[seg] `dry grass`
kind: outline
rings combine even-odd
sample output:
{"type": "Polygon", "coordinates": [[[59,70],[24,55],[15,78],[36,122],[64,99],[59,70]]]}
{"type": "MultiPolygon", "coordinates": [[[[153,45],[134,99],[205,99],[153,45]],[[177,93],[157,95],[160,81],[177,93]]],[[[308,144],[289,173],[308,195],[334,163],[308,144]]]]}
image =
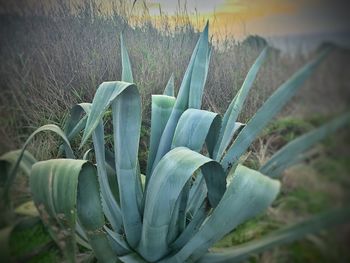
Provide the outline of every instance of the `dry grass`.
{"type": "MultiPolygon", "coordinates": [[[[144,122],[149,124],[150,94],[161,93],[171,73],[175,73],[177,89],[198,36],[185,13],[179,14],[179,26],[170,29],[170,17],[162,15],[161,31],[154,28],[146,9],[139,20],[132,19],[137,26],[130,27],[127,22],[130,18],[131,6],[122,5],[122,0],[108,17],[95,13],[91,14],[89,6],[80,7],[71,15],[66,4],[44,16],[40,10],[21,7],[21,15],[0,15],[0,58],[2,62],[0,66],[0,85],[2,94],[0,98],[0,152],[19,147],[31,130],[47,122],[62,124],[69,109],[76,103],[91,100],[98,85],[103,81],[120,79],[119,35],[122,30],[131,58],[135,81],[138,85],[142,94],[144,122]]],[[[350,52],[343,50],[338,50],[331,55],[324,64],[304,86],[295,98],[285,109],[282,115],[328,114],[342,110],[347,106],[350,96],[348,87],[350,72],[346,62],[350,59],[350,52]]],[[[204,107],[223,113],[231,100],[241,85],[248,70],[263,47],[253,41],[238,42],[231,38],[227,38],[214,48],[204,98],[204,107]]],[[[240,117],[241,121],[246,121],[272,92],[314,54],[293,56],[283,55],[274,50],[258,75],[255,86],[240,117]]],[[[95,11],[99,8],[93,0],[95,11]]]]}

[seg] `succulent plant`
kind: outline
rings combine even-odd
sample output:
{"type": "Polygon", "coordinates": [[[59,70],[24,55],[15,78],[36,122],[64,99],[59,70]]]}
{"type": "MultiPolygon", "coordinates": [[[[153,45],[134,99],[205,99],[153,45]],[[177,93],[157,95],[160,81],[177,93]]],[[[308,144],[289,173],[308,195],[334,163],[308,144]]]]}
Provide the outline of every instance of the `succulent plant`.
{"type": "MultiPolygon", "coordinates": [[[[245,125],[236,121],[260,68],[268,54],[269,49],[265,48],[250,69],[243,84],[222,118],[219,114],[201,109],[202,97],[209,66],[211,47],[208,42],[208,26],[207,24],[196,45],[176,98],[174,96],[174,81],[172,75],[163,95],[152,95],[151,133],[146,175],[141,174],[138,161],[138,153],[141,124],[141,102],[138,89],[134,83],[128,54],[121,37],[122,81],[103,82],[98,88],[92,103],[82,103],[74,107],[63,131],[55,125],[47,125],[40,128],[31,137],[40,131],[49,130],[56,132],[64,139],[63,148],[67,158],[36,162],[30,169],[30,185],[33,198],[43,220],[49,227],[49,231],[70,262],[76,262],[77,243],[92,251],[99,262],[235,262],[276,245],[293,240],[332,224],[342,222],[349,218],[349,209],[335,211],[314,218],[301,224],[280,230],[265,237],[221,252],[209,251],[210,247],[239,225],[267,209],[276,198],[280,190],[278,178],[283,170],[301,160],[312,145],[349,122],[349,112],[291,142],[280,150],[258,171],[240,164],[240,159],[259,133],[297,91],[301,85],[327,55],[330,50],[325,50],[278,88],[250,120],[245,125]],[[84,129],[81,146],[85,145],[91,136],[96,163],[86,160],[87,154],[81,159],[76,160],[69,141],[84,129]],[[103,116],[110,107],[112,112],[114,152],[109,151],[105,144],[103,116]]],[[[6,194],[13,180],[23,156],[27,156],[26,143],[20,152],[14,152],[16,158],[2,158],[8,169],[6,194]]]]}

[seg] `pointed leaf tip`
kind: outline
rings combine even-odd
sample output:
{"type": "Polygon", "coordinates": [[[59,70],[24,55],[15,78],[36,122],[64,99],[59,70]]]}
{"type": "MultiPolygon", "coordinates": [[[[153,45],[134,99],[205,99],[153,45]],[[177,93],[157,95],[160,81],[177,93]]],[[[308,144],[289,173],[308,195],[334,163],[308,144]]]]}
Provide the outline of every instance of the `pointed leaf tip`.
{"type": "Polygon", "coordinates": [[[202,33],[202,34],[206,36],[206,38],[208,38],[209,24],[209,20],[207,20],[206,24],[202,33]]]}
{"type": "Polygon", "coordinates": [[[174,73],[172,73],[170,77],[164,90],[163,95],[171,96],[173,97],[175,96],[174,91],[174,73]]]}
{"type": "Polygon", "coordinates": [[[122,64],[122,81],[133,83],[133,77],[131,65],[130,60],[127,49],[125,46],[123,36],[121,32],[120,37],[121,56],[122,64]]]}
{"type": "Polygon", "coordinates": [[[209,27],[209,19],[207,19],[206,24],[204,30],[205,31],[207,31],[209,27]]]}

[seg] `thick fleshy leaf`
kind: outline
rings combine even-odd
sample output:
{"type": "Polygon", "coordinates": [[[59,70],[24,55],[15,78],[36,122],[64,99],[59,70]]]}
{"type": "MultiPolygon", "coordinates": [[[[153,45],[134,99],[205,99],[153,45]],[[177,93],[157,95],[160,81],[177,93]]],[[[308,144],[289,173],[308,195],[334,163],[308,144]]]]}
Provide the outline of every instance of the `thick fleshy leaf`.
{"type": "Polygon", "coordinates": [[[173,242],[185,228],[186,224],[186,208],[189,195],[189,190],[191,186],[191,180],[188,180],[182,189],[175,204],[169,225],[169,228],[167,238],[167,243],[169,244],[173,242]]]}
{"type": "Polygon", "coordinates": [[[189,259],[194,261],[201,257],[212,245],[235,228],[240,224],[265,210],[272,202],[276,197],[280,188],[280,181],[274,180],[246,167],[239,165],[236,170],[233,178],[220,202],[196,234],[185,245],[177,254],[164,260],[164,262],[184,262],[189,259]]]}
{"type": "Polygon", "coordinates": [[[256,253],[259,253],[277,246],[279,246],[302,238],[309,234],[312,234],[336,225],[348,223],[350,219],[350,207],[328,211],[300,223],[287,227],[281,229],[268,235],[265,237],[255,240],[230,248],[222,249],[217,252],[207,253],[197,262],[204,263],[211,263],[240,262],[256,253]]]}
{"type": "Polygon", "coordinates": [[[104,229],[106,230],[108,237],[109,240],[113,250],[119,258],[120,257],[127,254],[128,254],[132,252],[129,247],[123,236],[113,231],[107,227],[105,225],[104,229]]]}
{"type": "Polygon", "coordinates": [[[87,140],[92,134],[92,133],[98,124],[102,119],[104,114],[113,101],[125,90],[130,89],[137,89],[135,85],[130,83],[118,81],[112,81],[108,82],[104,82],[100,85],[95,94],[93,101],[87,121],[82,140],[81,146],[85,144],[87,140]]]}
{"type": "MultiPolygon", "coordinates": [[[[204,56],[202,55],[208,56],[202,52],[200,52],[204,50],[208,51],[208,22],[206,26],[201,34],[196,46],[193,52],[180,87],[175,106],[176,109],[182,109],[183,111],[187,109],[189,105],[190,95],[191,91],[192,87],[196,88],[200,88],[200,86],[193,86],[194,82],[192,82],[193,73],[201,70],[194,67],[203,67],[203,65],[196,63],[198,60],[198,56],[204,56]]],[[[202,80],[199,81],[202,82],[202,80]]]]}
{"type": "MultiPolygon", "coordinates": [[[[73,106],[70,111],[70,115],[67,118],[64,125],[64,132],[69,141],[73,139],[85,128],[88,114],[89,114],[91,107],[91,103],[81,103],[73,106]]],[[[66,155],[68,155],[64,144],[62,144],[59,149],[58,156],[62,156],[61,155],[64,150],[66,151],[66,155]]]]}
{"type": "Polygon", "coordinates": [[[192,108],[199,109],[201,108],[203,92],[207,76],[211,51],[210,53],[208,42],[208,21],[203,31],[201,36],[204,40],[198,48],[197,54],[195,59],[191,77],[189,96],[188,108],[192,108]]]}
{"type": "Polygon", "coordinates": [[[142,258],[136,253],[131,253],[129,254],[128,254],[119,258],[122,261],[120,262],[129,263],[149,263],[142,258]]]}
{"type": "MultiPolygon", "coordinates": [[[[186,147],[199,153],[202,149],[205,141],[208,141],[208,136],[216,127],[220,127],[220,115],[207,111],[195,109],[187,109],[182,115],[176,128],[172,145],[172,149],[178,147],[186,147]]],[[[191,188],[191,193],[188,191],[184,191],[178,201],[181,200],[180,207],[181,213],[173,218],[173,220],[179,220],[179,231],[182,232],[184,228],[186,220],[186,213],[190,213],[194,214],[201,205],[207,194],[207,188],[201,172],[195,179],[194,187],[191,188]],[[197,182],[200,181],[200,187],[197,187],[197,182]]]]}
{"type": "MultiPolygon", "coordinates": [[[[69,158],[74,158],[74,155],[69,142],[63,131],[56,125],[52,124],[48,124],[40,127],[31,134],[28,138],[24,144],[22,148],[18,154],[18,157],[16,161],[12,166],[11,164],[11,169],[9,170],[6,182],[4,188],[4,199],[6,203],[9,202],[9,191],[14,181],[17,174],[18,168],[20,167],[22,160],[22,158],[26,158],[25,163],[29,164],[33,162],[33,158],[26,153],[26,149],[30,142],[37,134],[42,132],[49,131],[53,132],[58,135],[64,140],[65,146],[66,151],[68,155],[66,156],[69,158]]],[[[14,154],[16,153],[11,153],[14,154]]]]}
{"type": "Polygon", "coordinates": [[[170,247],[173,251],[177,251],[181,249],[198,231],[200,227],[206,218],[210,210],[210,208],[205,200],[204,200],[198,208],[194,214],[190,222],[179,236],[170,246],[170,247]]]}
{"type": "Polygon", "coordinates": [[[82,246],[88,249],[88,250],[92,250],[92,249],[88,242],[88,238],[80,223],[79,222],[79,218],[76,222],[75,232],[76,242],[82,246]]]}
{"type": "Polygon", "coordinates": [[[257,112],[249,121],[239,134],[232,145],[222,159],[221,163],[226,171],[231,165],[236,166],[240,157],[247,149],[259,133],[266,125],[282,108],[289,99],[294,95],[304,82],[324,59],[330,51],[328,48],[322,52],[317,57],[295,73],[292,77],[279,87],[267,100],[257,112]]]}
{"type": "Polygon", "coordinates": [[[96,174],[96,168],[93,166],[88,164],[84,164],[80,173],[77,191],[77,201],[76,205],[77,213],[80,222],[87,235],[89,243],[92,248],[97,259],[101,262],[116,262],[116,256],[111,247],[106,234],[103,230],[105,223],[102,205],[100,199],[99,186],[96,174]]]}
{"type": "Polygon", "coordinates": [[[147,183],[151,175],[151,171],[153,164],[158,148],[160,139],[167,123],[175,102],[175,98],[170,96],[162,95],[152,95],[152,106],[151,123],[151,127],[150,144],[147,165],[146,181],[147,183]]]}
{"type": "Polygon", "coordinates": [[[171,76],[168,81],[164,91],[163,95],[165,95],[173,97],[175,96],[174,89],[175,89],[174,85],[175,87],[174,80],[174,73],[172,73],[171,76]]]}
{"type": "Polygon", "coordinates": [[[167,243],[167,237],[171,220],[176,204],[181,192],[196,170],[201,169],[206,180],[208,188],[208,201],[214,206],[218,203],[225,190],[226,183],[224,174],[219,164],[204,156],[185,147],[179,147],[172,150],[164,156],[155,169],[149,183],[147,190],[144,214],[144,218],[141,241],[138,249],[145,259],[149,261],[155,261],[166,255],[169,251],[169,247],[167,243]]]}
{"type": "Polygon", "coordinates": [[[120,38],[121,51],[122,65],[122,75],[121,80],[127,82],[133,83],[134,82],[133,77],[130,60],[129,57],[126,47],[125,48],[123,37],[121,33],[120,38]]]}
{"type": "Polygon", "coordinates": [[[142,192],[140,192],[140,175],[138,167],[138,152],[141,124],[141,103],[139,94],[137,89],[128,89],[120,95],[116,101],[112,103],[113,129],[116,170],[118,181],[120,197],[120,202],[123,220],[123,224],[127,239],[129,244],[135,248],[139,241],[142,227],[141,223],[140,200],[142,200],[142,192]]]}
{"type": "Polygon", "coordinates": [[[199,152],[201,151],[207,137],[212,126],[215,127],[220,125],[214,122],[220,122],[220,116],[215,113],[203,110],[193,109],[187,109],[182,115],[179,120],[175,131],[171,149],[182,146],[186,147],[194,151],[199,152]]]}
{"type": "Polygon", "coordinates": [[[203,175],[200,170],[197,175],[190,190],[188,202],[187,207],[187,213],[189,218],[192,218],[196,213],[198,209],[199,209],[207,194],[207,187],[205,183],[205,181],[203,177],[203,175]]]}
{"type": "Polygon", "coordinates": [[[114,262],[116,258],[108,242],[107,236],[102,230],[105,223],[101,204],[96,169],[91,163],[82,160],[62,159],[54,159],[37,163],[33,166],[30,178],[30,186],[34,201],[38,209],[45,224],[49,225],[49,230],[54,239],[70,262],[75,262],[76,258],[75,231],[76,222],[78,218],[81,225],[86,233],[95,255],[101,262],[114,262]]]}
{"type": "Polygon", "coordinates": [[[215,147],[213,156],[215,160],[220,160],[224,152],[229,145],[238,127],[237,123],[237,119],[249,92],[264,61],[267,55],[268,48],[266,47],[261,53],[252,66],[249,71],[244,81],[242,86],[230,104],[227,110],[224,115],[223,119],[222,126],[219,137],[218,142],[215,147]]]}
{"type": "Polygon", "coordinates": [[[120,197],[120,203],[124,229],[128,243],[134,248],[139,241],[141,230],[140,200],[142,200],[141,192],[139,190],[140,180],[138,170],[138,161],[137,156],[138,152],[141,123],[141,103],[139,93],[136,86],[130,83],[116,81],[114,82],[105,82],[100,85],[93,100],[91,111],[89,115],[83,137],[82,144],[84,144],[89,136],[93,133],[102,119],[104,113],[110,105],[112,106],[113,130],[115,161],[116,172],[118,181],[120,197]]]}
{"type": "MultiPolygon", "coordinates": [[[[21,150],[16,150],[5,153],[1,156],[0,157],[0,186],[6,185],[5,184],[8,178],[9,172],[11,169],[11,167],[15,165],[17,161],[21,154],[21,150]]],[[[30,152],[26,151],[24,151],[23,156],[19,164],[19,168],[25,175],[29,176],[32,165],[37,162],[37,161],[30,152]]]]}
{"type": "MultiPolygon", "coordinates": [[[[165,128],[162,135],[160,140],[159,145],[156,156],[154,160],[153,165],[151,171],[152,171],[160,160],[170,149],[177,123],[180,117],[184,111],[188,108],[191,85],[191,81],[192,75],[194,69],[194,65],[199,49],[203,49],[203,46],[208,46],[208,33],[203,32],[200,37],[192,54],[189,64],[187,68],[181,84],[177,98],[175,104],[165,128]]],[[[209,30],[207,25],[204,31],[209,30]]]]}
{"type": "MultiPolygon", "coordinates": [[[[114,174],[114,178],[110,178],[108,177],[106,161],[105,152],[104,130],[102,121],[101,120],[92,134],[96,161],[98,178],[101,189],[101,194],[103,210],[108,220],[113,227],[116,232],[120,232],[122,227],[122,218],[121,211],[119,205],[116,200],[112,191],[111,186],[115,186],[117,185],[116,181],[114,184],[110,184],[111,180],[117,180],[114,174]]],[[[119,193],[119,189],[115,189],[116,192],[119,193]]]]}
{"type": "Polygon", "coordinates": [[[88,114],[90,112],[91,108],[91,103],[81,103],[72,107],[71,112],[70,110],[70,115],[67,119],[65,123],[65,126],[64,131],[68,139],[71,140],[81,131],[85,128],[86,123],[88,114]]]}
{"type": "Polygon", "coordinates": [[[318,128],[311,131],[290,142],[274,154],[260,169],[261,172],[271,177],[277,177],[281,175],[282,171],[286,169],[290,166],[302,160],[306,156],[302,154],[315,144],[323,139],[330,134],[350,123],[350,113],[346,113],[346,114],[334,119],[318,128]]]}
{"type": "Polygon", "coordinates": [[[216,121],[212,124],[208,134],[206,138],[206,144],[208,153],[210,158],[214,159],[213,154],[214,156],[214,151],[216,143],[217,144],[219,136],[222,123],[220,117],[220,121],[216,121]]]}

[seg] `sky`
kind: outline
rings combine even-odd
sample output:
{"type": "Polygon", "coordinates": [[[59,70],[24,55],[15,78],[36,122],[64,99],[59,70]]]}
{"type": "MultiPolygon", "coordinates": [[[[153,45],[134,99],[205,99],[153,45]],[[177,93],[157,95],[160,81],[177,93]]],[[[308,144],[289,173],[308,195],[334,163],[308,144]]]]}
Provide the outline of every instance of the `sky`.
{"type": "MultiPolygon", "coordinates": [[[[350,18],[349,12],[350,6],[346,0],[187,0],[186,3],[187,12],[191,14],[191,19],[201,21],[209,19],[211,26],[212,33],[217,34],[232,35],[238,38],[242,38],[250,34],[256,34],[264,36],[306,35],[330,33],[349,32],[350,18]]],[[[178,9],[178,1],[174,0],[149,0],[150,6],[151,14],[155,16],[159,15],[159,8],[169,15],[174,15],[178,9]]],[[[181,6],[184,6],[185,1],[180,1],[181,6]]]]}

